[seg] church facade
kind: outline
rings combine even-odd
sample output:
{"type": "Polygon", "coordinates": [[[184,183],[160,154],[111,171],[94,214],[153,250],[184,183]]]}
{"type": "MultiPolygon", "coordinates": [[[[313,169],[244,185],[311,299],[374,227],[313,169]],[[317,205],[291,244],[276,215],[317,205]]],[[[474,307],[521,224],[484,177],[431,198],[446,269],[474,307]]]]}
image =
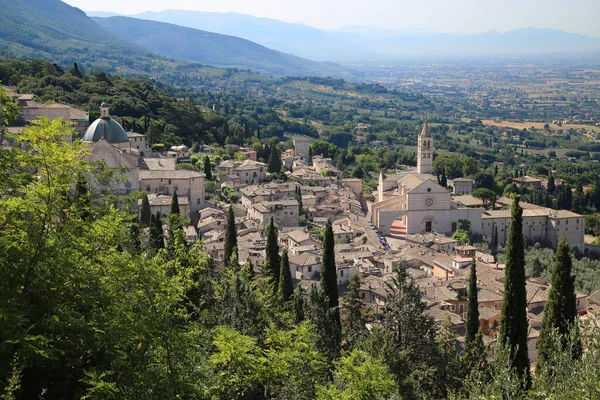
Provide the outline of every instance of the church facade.
{"type": "MultiPolygon", "coordinates": [[[[510,221],[510,210],[486,210],[482,207],[462,205],[461,196],[453,197],[449,190],[438,183],[437,179],[433,174],[433,139],[426,121],[418,140],[417,169],[403,173],[384,176],[381,172],[375,202],[369,204],[369,217],[373,225],[383,234],[398,237],[415,234],[433,232],[451,235],[457,230],[460,220],[469,220],[472,232],[490,237],[495,230],[500,244],[507,240],[510,221]]],[[[531,244],[539,240],[555,248],[561,235],[565,236],[572,248],[576,246],[581,250],[584,245],[584,223],[583,216],[567,211],[559,211],[527,203],[522,203],[523,211],[523,234],[531,244]]]]}

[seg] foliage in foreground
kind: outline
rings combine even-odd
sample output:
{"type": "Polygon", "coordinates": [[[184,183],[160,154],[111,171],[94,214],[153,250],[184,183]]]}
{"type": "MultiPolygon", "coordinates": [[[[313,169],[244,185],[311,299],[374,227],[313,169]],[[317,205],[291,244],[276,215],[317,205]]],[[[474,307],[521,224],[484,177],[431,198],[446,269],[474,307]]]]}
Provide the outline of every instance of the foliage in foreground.
{"type": "Polygon", "coordinates": [[[495,361],[475,369],[464,381],[453,379],[453,372],[463,370],[462,360],[453,348],[454,338],[447,326],[438,329],[428,315],[418,289],[400,264],[387,290],[389,301],[380,320],[375,320],[371,331],[359,329],[356,308],[360,306],[356,286],[342,304],[349,308],[340,314],[323,291],[313,286],[307,299],[299,287],[287,301],[273,289],[274,277],[254,276],[252,265],[239,266],[234,253],[230,264],[219,270],[200,244],[187,244],[180,229],[172,229],[164,247],[139,242],[133,216],[122,198],[117,209],[112,198],[92,196],[89,191],[75,189],[83,176],[91,179],[93,172],[80,145],[69,146],[60,139],[68,130],[60,121],[43,121],[23,131],[21,138],[27,146],[1,151],[0,208],[0,352],[0,396],[9,399],[51,398],[132,399],[210,398],[219,399],[386,399],[486,398],[597,398],[600,394],[600,338],[583,336],[587,349],[581,360],[573,359],[564,343],[574,343],[554,333],[549,369],[533,377],[531,390],[524,394],[506,353],[498,352],[495,361]],[[337,324],[339,314],[352,317],[354,322],[337,324]]]}

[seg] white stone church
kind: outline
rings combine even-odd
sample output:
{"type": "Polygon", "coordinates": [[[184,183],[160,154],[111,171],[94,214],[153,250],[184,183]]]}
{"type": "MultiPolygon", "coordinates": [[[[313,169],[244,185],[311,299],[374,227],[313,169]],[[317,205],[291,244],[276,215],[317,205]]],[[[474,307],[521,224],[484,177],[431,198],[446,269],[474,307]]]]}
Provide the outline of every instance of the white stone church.
{"type": "MultiPolygon", "coordinates": [[[[407,235],[434,232],[450,235],[457,229],[460,220],[470,220],[472,232],[489,236],[496,228],[500,244],[506,241],[511,213],[507,210],[485,210],[483,207],[463,204],[461,196],[453,197],[450,191],[438,184],[437,178],[432,173],[434,145],[426,120],[418,140],[417,169],[398,174],[384,176],[381,172],[375,202],[369,204],[369,217],[374,226],[385,235],[400,237],[407,235]]],[[[555,248],[561,235],[565,236],[571,245],[583,250],[584,236],[584,222],[582,216],[565,210],[554,210],[540,206],[522,202],[523,212],[523,233],[530,243],[537,241],[545,242],[555,248]]]]}

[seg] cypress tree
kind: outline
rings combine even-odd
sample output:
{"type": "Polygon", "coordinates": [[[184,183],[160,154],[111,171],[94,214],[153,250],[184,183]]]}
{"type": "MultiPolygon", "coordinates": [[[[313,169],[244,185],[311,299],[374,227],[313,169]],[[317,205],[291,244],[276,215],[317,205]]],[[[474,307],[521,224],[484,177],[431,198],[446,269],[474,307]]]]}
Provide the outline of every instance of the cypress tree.
{"type": "Polygon", "coordinates": [[[278,232],[272,216],[269,224],[267,227],[266,256],[265,263],[265,273],[270,279],[274,286],[274,291],[276,292],[278,288],[280,276],[279,277],[280,267],[280,261],[278,241],[278,232]]]}
{"type": "Polygon", "coordinates": [[[447,187],[447,179],[445,167],[443,168],[442,169],[442,176],[440,181],[440,185],[444,187],[447,187]]]}
{"type": "Polygon", "coordinates": [[[470,273],[468,291],[468,298],[466,318],[465,329],[466,327],[465,341],[466,347],[470,347],[475,340],[479,331],[479,322],[478,299],[477,284],[476,261],[474,258],[470,268],[470,273]]]}
{"type": "Polygon", "coordinates": [[[553,207],[552,200],[549,193],[550,192],[546,192],[544,196],[543,205],[548,208],[552,208],[553,207]]]}
{"type": "Polygon", "coordinates": [[[280,172],[282,167],[281,156],[278,150],[276,145],[272,145],[270,150],[270,154],[268,162],[267,171],[270,173],[278,173],[280,172]]]}
{"type": "Polygon", "coordinates": [[[142,223],[146,226],[151,226],[151,218],[152,216],[149,203],[148,197],[145,193],[142,202],[142,206],[140,215],[140,219],[142,223]]]}
{"type": "Polygon", "coordinates": [[[528,387],[530,383],[530,375],[527,342],[528,323],[527,318],[527,304],[525,274],[524,241],[522,230],[522,215],[523,209],[519,206],[520,196],[515,196],[512,206],[510,231],[506,247],[506,263],[504,281],[504,293],[501,314],[501,321],[499,335],[499,344],[507,349],[511,363],[511,367],[515,369],[518,374],[525,377],[528,387]]]}
{"type": "Polygon", "coordinates": [[[237,252],[237,233],[235,225],[235,218],[232,206],[231,204],[227,212],[226,221],[225,241],[224,246],[224,263],[228,263],[231,258],[232,254],[238,255],[237,252]]]}
{"type": "Polygon", "coordinates": [[[490,246],[491,253],[494,257],[497,255],[498,243],[498,229],[496,223],[494,226],[494,231],[493,229],[492,236],[490,246]]]}
{"type": "Polygon", "coordinates": [[[547,193],[553,194],[556,189],[554,176],[553,178],[552,174],[551,176],[549,176],[547,183],[547,193]]]}
{"type": "Polygon", "coordinates": [[[294,292],[293,284],[289,264],[288,254],[287,250],[284,250],[281,259],[280,278],[279,283],[279,287],[278,291],[283,301],[288,301],[292,296],[294,292]]]}
{"type": "Polygon", "coordinates": [[[73,76],[80,78],[84,77],[79,67],[77,62],[74,62],[73,68],[72,71],[73,76]]]}
{"type": "Polygon", "coordinates": [[[157,214],[151,216],[150,237],[150,244],[152,248],[159,249],[164,248],[164,242],[162,224],[162,222],[159,211],[157,214]]]}
{"type": "Polygon", "coordinates": [[[180,215],[180,210],[179,206],[178,199],[177,191],[176,190],[173,192],[171,206],[171,210],[170,214],[173,215],[180,215]]]}
{"type": "Polygon", "coordinates": [[[305,320],[305,311],[307,307],[307,303],[305,297],[305,291],[299,282],[294,291],[291,299],[292,305],[292,312],[295,324],[299,324],[305,320]]]}
{"type": "MultiPolygon", "coordinates": [[[[538,367],[543,366],[550,359],[551,353],[554,350],[552,344],[552,335],[554,330],[557,330],[561,337],[563,345],[566,347],[568,337],[570,330],[576,322],[577,313],[576,310],[576,298],[574,286],[574,280],[572,276],[572,261],[569,252],[569,246],[564,236],[562,236],[559,243],[556,253],[556,259],[553,267],[551,285],[547,303],[544,308],[544,314],[542,322],[542,327],[537,345],[538,351],[538,367]]],[[[576,346],[574,357],[578,358],[581,354],[581,348],[576,346]]]]}
{"type": "Polygon", "coordinates": [[[364,308],[364,304],[363,300],[360,296],[360,291],[361,279],[359,274],[354,274],[350,279],[347,293],[343,296],[343,308],[345,311],[345,317],[343,321],[343,324],[345,336],[350,344],[355,344],[366,330],[366,319],[361,310],[364,308]]]}
{"type": "Polygon", "coordinates": [[[322,244],[322,255],[321,272],[320,285],[321,289],[329,299],[329,308],[336,309],[337,313],[336,321],[341,328],[338,308],[339,304],[337,278],[334,247],[335,246],[331,219],[329,218],[325,226],[324,232],[324,236],[322,244]]]}
{"type": "Polygon", "coordinates": [[[204,162],[203,171],[205,175],[206,180],[211,181],[212,179],[212,170],[210,158],[207,154],[204,159],[204,162]]]}
{"type": "Polygon", "coordinates": [[[295,195],[297,202],[298,200],[299,208],[299,214],[300,216],[303,215],[303,201],[302,197],[301,188],[299,185],[296,189],[296,195],[295,195]]]}

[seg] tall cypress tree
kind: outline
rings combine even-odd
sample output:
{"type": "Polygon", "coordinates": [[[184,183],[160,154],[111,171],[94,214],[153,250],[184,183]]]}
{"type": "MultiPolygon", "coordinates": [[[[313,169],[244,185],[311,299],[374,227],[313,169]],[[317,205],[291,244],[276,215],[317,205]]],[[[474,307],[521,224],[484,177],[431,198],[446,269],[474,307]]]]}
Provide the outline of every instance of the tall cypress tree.
{"type": "Polygon", "coordinates": [[[504,282],[504,293],[502,305],[500,330],[499,335],[499,344],[505,347],[509,353],[511,364],[518,374],[526,378],[527,385],[530,385],[530,375],[527,342],[528,325],[527,316],[527,304],[525,274],[524,241],[522,230],[522,209],[519,204],[520,196],[515,196],[512,206],[510,231],[506,247],[506,262],[504,282]]]}
{"type": "Polygon", "coordinates": [[[150,243],[153,248],[158,249],[164,248],[164,241],[162,224],[162,220],[159,212],[157,212],[156,216],[152,215],[151,219],[152,223],[150,227],[150,243]]]}
{"type": "Polygon", "coordinates": [[[268,161],[267,171],[270,173],[279,173],[281,170],[282,166],[281,155],[276,145],[272,145],[270,151],[270,155],[268,161]]]}
{"type": "Polygon", "coordinates": [[[351,345],[355,344],[366,330],[366,319],[361,310],[364,308],[364,304],[363,300],[360,296],[361,279],[359,274],[354,274],[350,279],[348,290],[343,298],[343,308],[345,311],[345,317],[343,321],[344,332],[347,340],[351,345]]]}
{"type": "Polygon", "coordinates": [[[288,253],[285,249],[281,258],[280,277],[278,289],[279,294],[284,301],[288,301],[293,296],[294,291],[289,262],[288,253]]]}
{"type": "MultiPolygon", "coordinates": [[[[563,346],[566,346],[568,337],[570,330],[576,322],[577,313],[576,310],[576,298],[574,286],[574,280],[572,276],[572,261],[569,252],[569,246],[564,236],[562,236],[559,243],[556,253],[556,259],[553,266],[551,286],[547,302],[544,308],[544,314],[542,322],[542,327],[537,345],[538,349],[538,367],[544,367],[545,363],[550,359],[551,352],[554,351],[552,344],[552,334],[555,329],[562,337],[563,346]]],[[[573,357],[578,358],[581,354],[581,350],[580,346],[575,346],[573,357]]]]}
{"type": "Polygon", "coordinates": [[[233,209],[231,204],[227,212],[226,221],[225,241],[224,246],[224,263],[228,264],[234,251],[237,257],[237,233],[235,225],[235,218],[233,209]]]}
{"type": "Polygon", "coordinates": [[[440,185],[444,187],[447,187],[447,179],[445,167],[443,168],[442,169],[442,175],[440,181],[440,185]]]}
{"type": "Polygon", "coordinates": [[[299,214],[300,216],[303,215],[303,202],[301,189],[300,185],[296,188],[296,192],[295,196],[297,201],[298,201],[299,207],[299,214]]]}
{"type": "Polygon", "coordinates": [[[274,291],[277,292],[280,276],[279,277],[280,267],[280,261],[278,241],[278,232],[272,216],[269,224],[267,227],[266,256],[264,267],[265,273],[270,279],[274,286],[274,291]]]}
{"type": "Polygon", "coordinates": [[[142,205],[140,215],[140,219],[142,223],[146,226],[150,226],[151,224],[151,218],[152,216],[149,203],[148,197],[145,193],[142,201],[142,205]]]}
{"type": "Polygon", "coordinates": [[[174,215],[180,215],[180,210],[179,206],[178,199],[177,191],[175,189],[172,196],[171,209],[170,215],[176,214],[174,215]]]}
{"type": "Polygon", "coordinates": [[[204,159],[203,171],[205,175],[206,180],[210,181],[211,179],[212,181],[212,170],[210,158],[207,154],[204,159]]]}
{"type": "Polygon", "coordinates": [[[466,327],[465,341],[467,348],[474,341],[479,330],[479,321],[478,300],[477,283],[476,262],[475,258],[471,264],[468,291],[468,298],[466,318],[465,329],[466,327]]]}
{"type": "Polygon", "coordinates": [[[555,180],[553,176],[551,174],[548,179],[547,184],[546,192],[552,194],[553,194],[556,189],[555,180]]]}
{"type": "Polygon", "coordinates": [[[321,289],[329,299],[329,307],[338,310],[336,321],[341,328],[338,308],[339,304],[337,278],[337,273],[335,259],[334,244],[335,246],[331,219],[329,218],[325,226],[324,232],[324,236],[322,244],[322,252],[321,275],[320,283],[321,289]]]}
{"type": "Polygon", "coordinates": [[[494,228],[492,234],[492,236],[490,246],[491,254],[495,257],[496,257],[498,248],[498,229],[496,224],[494,224],[494,228]]]}

